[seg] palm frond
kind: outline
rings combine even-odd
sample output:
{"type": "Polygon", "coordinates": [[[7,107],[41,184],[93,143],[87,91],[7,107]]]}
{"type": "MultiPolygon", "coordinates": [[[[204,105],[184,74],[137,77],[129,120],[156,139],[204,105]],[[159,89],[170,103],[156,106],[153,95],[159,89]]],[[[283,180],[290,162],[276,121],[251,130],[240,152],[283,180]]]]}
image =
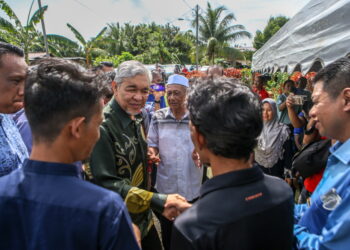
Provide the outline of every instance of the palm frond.
{"type": "Polygon", "coordinates": [[[226,39],[229,40],[233,40],[233,41],[237,40],[241,38],[251,38],[251,34],[249,32],[245,31],[239,31],[232,33],[228,35],[226,35],[226,39]]]}
{"type": "Polygon", "coordinates": [[[1,17],[0,18],[0,29],[10,33],[15,34],[17,33],[17,29],[11,24],[13,23],[11,23],[5,19],[1,17]]]}
{"type": "Polygon", "coordinates": [[[48,8],[47,4],[46,6],[44,6],[40,9],[37,10],[32,16],[29,22],[29,26],[34,26],[40,22],[45,12],[48,8]]]}
{"type": "Polygon", "coordinates": [[[217,29],[220,33],[220,30],[224,29],[230,25],[235,19],[233,13],[226,15],[219,23],[217,29]]]}
{"type": "Polygon", "coordinates": [[[48,40],[53,42],[60,43],[66,45],[70,47],[79,47],[79,45],[75,42],[66,37],[60,35],[54,34],[48,34],[47,36],[48,40]]]}
{"type": "Polygon", "coordinates": [[[71,24],[67,23],[68,28],[73,32],[75,36],[82,45],[85,46],[86,44],[86,42],[84,38],[71,24]]]}
{"type": "Polygon", "coordinates": [[[107,29],[107,27],[104,27],[98,34],[97,36],[92,39],[95,41],[96,41],[100,39],[101,39],[101,38],[107,29]]]}
{"type": "Polygon", "coordinates": [[[21,23],[19,19],[16,15],[14,11],[11,8],[4,0],[0,0],[0,9],[1,9],[7,14],[9,18],[15,21],[16,26],[20,27],[18,28],[23,28],[21,23]]]}

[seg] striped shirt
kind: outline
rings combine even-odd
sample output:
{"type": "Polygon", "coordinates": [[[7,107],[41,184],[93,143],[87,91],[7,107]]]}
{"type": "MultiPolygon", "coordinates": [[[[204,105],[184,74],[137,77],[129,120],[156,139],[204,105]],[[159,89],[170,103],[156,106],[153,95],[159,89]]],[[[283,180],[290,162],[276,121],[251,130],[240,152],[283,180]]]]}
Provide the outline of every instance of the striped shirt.
{"type": "Polygon", "coordinates": [[[170,194],[177,193],[183,196],[189,201],[198,197],[200,189],[203,171],[195,166],[192,158],[192,154],[194,147],[191,139],[189,125],[189,114],[187,110],[181,120],[176,120],[169,107],[157,110],[152,118],[148,135],[148,146],[158,148],[161,161],[157,169],[156,189],[161,193],[170,194]]]}

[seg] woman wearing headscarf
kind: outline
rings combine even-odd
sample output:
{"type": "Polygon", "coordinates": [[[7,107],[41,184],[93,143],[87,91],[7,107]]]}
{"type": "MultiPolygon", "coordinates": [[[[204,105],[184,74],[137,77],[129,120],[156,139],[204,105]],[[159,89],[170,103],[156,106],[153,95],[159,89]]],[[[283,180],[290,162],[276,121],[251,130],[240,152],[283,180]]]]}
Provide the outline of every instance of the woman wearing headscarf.
{"type": "Polygon", "coordinates": [[[267,98],[262,101],[263,109],[263,129],[261,134],[258,138],[258,144],[255,150],[255,161],[265,173],[271,175],[283,178],[284,172],[285,167],[289,168],[290,164],[287,160],[289,152],[288,145],[288,140],[290,135],[290,131],[287,125],[279,122],[278,119],[276,102],[273,99],[267,98]]]}

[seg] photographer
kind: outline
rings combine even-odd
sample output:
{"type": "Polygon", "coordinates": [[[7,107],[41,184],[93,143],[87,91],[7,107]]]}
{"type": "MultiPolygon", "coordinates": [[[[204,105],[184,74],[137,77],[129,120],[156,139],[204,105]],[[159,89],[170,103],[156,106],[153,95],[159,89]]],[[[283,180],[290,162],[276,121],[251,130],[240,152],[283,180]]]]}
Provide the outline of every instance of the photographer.
{"type": "MultiPolygon", "coordinates": [[[[294,93],[293,94],[292,90],[294,87],[294,81],[290,80],[288,80],[283,83],[283,93],[278,97],[277,101],[277,105],[280,112],[279,121],[280,122],[290,126],[291,130],[293,127],[291,124],[291,119],[289,115],[287,104],[287,100],[289,96],[289,102],[295,103],[292,100],[294,93]]],[[[296,114],[300,113],[302,109],[301,106],[295,105],[294,105],[290,107],[294,110],[296,114]]]]}
{"type": "MultiPolygon", "coordinates": [[[[297,203],[305,203],[315,189],[317,185],[322,177],[324,168],[326,163],[326,156],[328,156],[328,149],[330,146],[329,140],[323,140],[315,126],[315,120],[309,117],[305,110],[297,114],[293,108],[296,105],[295,100],[295,95],[291,94],[287,99],[286,104],[289,118],[294,129],[294,139],[297,146],[300,142],[300,149],[298,146],[298,150],[293,159],[292,168],[293,176],[302,178],[303,182],[303,188],[296,184],[295,188],[300,188],[301,192],[297,203]],[[295,135],[297,130],[301,130],[302,134],[295,135]],[[298,136],[302,136],[299,141],[298,136]]],[[[306,101],[301,104],[305,105],[306,101]]]]}

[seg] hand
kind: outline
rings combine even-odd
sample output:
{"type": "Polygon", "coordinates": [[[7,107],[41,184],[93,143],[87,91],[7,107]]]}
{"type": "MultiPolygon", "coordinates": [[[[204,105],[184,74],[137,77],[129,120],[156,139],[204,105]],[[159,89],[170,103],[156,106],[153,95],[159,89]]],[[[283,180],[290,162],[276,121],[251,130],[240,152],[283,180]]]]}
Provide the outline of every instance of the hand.
{"type": "Polygon", "coordinates": [[[141,233],[139,228],[133,223],[132,222],[133,232],[134,230],[134,235],[138,245],[139,245],[139,246],[141,250],[141,233]]]}
{"type": "Polygon", "coordinates": [[[200,168],[202,164],[201,163],[199,154],[194,150],[193,150],[192,154],[192,158],[195,164],[198,168],[200,168]]]}
{"type": "Polygon", "coordinates": [[[157,148],[153,147],[149,147],[148,150],[147,154],[148,158],[148,160],[152,162],[152,163],[156,163],[156,164],[160,162],[160,159],[158,153],[159,153],[157,148]]]}
{"type": "Polygon", "coordinates": [[[173,220],[180,214],[188,208],[191,207],[191,204],[187,202],[185,198],[180,195],[176,194],[171,194],[167,196],[166,204],[165,202],[163,216],[170,220],[173,220]]]}
{"type": "Polygon", "coordinates": [[[180,212],[179,212],[176,207],[167,207],[169,208],[164,208],[164,210],[162,214],[164,217],[171,221],[175,220],[175,219],[179,214],[180,216],[180,212]]]}
{"type": "Polygon", "coordinates": [[[290,178],[285,178],[285,180],[289,186],[292,186],[292,179],[290,178]]]}
{"type": "Polygon", "coordinates": [[[293,98],[294,94],[292,93],[287,97],[286,104],[287,108],[292,108],[294,104],[294,99],[293,98]]]}

